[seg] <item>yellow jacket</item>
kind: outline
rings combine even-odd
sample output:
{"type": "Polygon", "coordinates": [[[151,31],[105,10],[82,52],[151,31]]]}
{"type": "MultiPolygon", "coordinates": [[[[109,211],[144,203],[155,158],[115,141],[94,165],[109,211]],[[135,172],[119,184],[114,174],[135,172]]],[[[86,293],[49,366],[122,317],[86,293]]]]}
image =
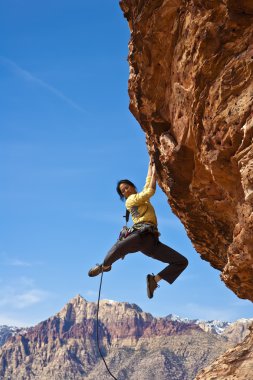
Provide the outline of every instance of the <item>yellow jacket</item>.
{"type": "Polygon", "coordinates": [[[131,214],[134,224],[145,222],[150,223],[157,225],[157,220],[156,216],[155,211],[149,200],[154,194],[155,190],[149,187],[151,179],[152,177],[148,176],[144,187],[142,191],[136,194],[133,194],[128,197],[126,201],[126,207],[131,214]]]}

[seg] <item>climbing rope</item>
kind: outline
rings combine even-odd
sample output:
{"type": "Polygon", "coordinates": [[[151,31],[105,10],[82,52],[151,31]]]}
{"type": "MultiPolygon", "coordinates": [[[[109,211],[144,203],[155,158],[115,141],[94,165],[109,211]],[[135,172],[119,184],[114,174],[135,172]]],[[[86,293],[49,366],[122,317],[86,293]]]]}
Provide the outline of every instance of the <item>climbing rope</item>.
{"type": "Polygon", "coordinates": [[[97,345],[99,353],[105,365],[108,372],[111,376],[113,379],[118,380],[111,372],[104,358],[99,345],[99,332],[98,328],[99,318],[99,307],[101,291],[102,286],[103,274],[103,269],[102,269],[100,281],[99,291],[97,305],[97,316],[96,333],[97,345]]]}

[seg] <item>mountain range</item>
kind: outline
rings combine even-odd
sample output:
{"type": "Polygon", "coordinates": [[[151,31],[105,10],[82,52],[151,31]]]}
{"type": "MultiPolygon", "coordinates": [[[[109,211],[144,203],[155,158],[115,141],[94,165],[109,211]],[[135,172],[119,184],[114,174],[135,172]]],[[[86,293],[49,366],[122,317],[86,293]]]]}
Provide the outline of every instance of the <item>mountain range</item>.
{"type": "MultiPolygon", "coordinates": [[[[193,380],[197,374],[230,348],[239,343],[246,337],[253,320],[240,320],[234,323],[215,321],[204,321],[183,319],[173,315],[160,318],[155,318],[134,304],[106,300],[102,300],[100,306],[98,327],[99,335],[99,344],[110,370],[118,380],[149,380],[153,379],[166,380],[193,380]]],[[[78,294],[65,305],[63,309],[55,315],[33,327],[23,329],[4,326],[0,327],[0,380],[77,380],[86,379],[93,380],[110,378],[100,357],[96,340],[96,303],[87,301],[78,294]]]]}

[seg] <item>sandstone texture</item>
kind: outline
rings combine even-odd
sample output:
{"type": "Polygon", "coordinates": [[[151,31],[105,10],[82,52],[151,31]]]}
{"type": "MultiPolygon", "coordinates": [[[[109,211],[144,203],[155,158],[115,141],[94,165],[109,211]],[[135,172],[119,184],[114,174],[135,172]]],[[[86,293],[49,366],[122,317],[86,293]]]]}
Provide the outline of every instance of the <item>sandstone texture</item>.
{"type": "MultiPolygon", "coordinates": [[[[216,269],[220,270],[222,281],[239,297],[253,301],[253,127],[253,79],[253,0],[121,0],[120,5],[128,21],[131,34],[129,45],[129,64],[130,68],[129,83],[130,109],[145,133],[149,154],[154,157],[160,186],[166,194],[172,210],[181,220],[197,252],[216,269]]],[[[215,371],[215,365],[197,379],[252,379],[252,331],[246,343],[222,358],[219,362],[219,369],[215,371]]]]}
{"type": "Polygon", "coordinates": [[[253,147],[252,143],[253,131],[252,109],[253,87],[253,0],[123,0],[119,3],[130,26],[129,59],[130,70],[129,83],[130,109],[145,133],[149,153],[155,157],[159,185],[167,195],[172,210],[181,220],[197,252],[215,268],[221,271],[221,277],[225,284],[241,298],[253,300],[253,147]]]}
{"type": "Polygon", "coordinates": [[[252,380],[253,370],[253,335],[251,332],[243,343],[230,350],[223,355],[217,360],[209,367],[199,373],[195,380],[233,380],[237,379],[244,380],[252,380]]]}
{"type": "MultiPolygon", "coordinates": [[[[118,380],[169,380],[193,380],[199,371],[209,365],[232,346],[226,337],[213,333],[203,331],[196,323],[177,321],[173,320],[169,317],[159,318],[154,318],[151,314],[143,312],[137,305],[103,300],[100,305],[99,322],[99,343],[109,368],[118,380]]],[[[109,376],[99,355],[96,340],[96,303],[88,302],[80,296],[75,296],[59,313],[34,327],[22,330],[14,336],[9,338],[0,349],[0,380],[79,380],[83,379],[94,380],[107,380],[109,376]]]]}

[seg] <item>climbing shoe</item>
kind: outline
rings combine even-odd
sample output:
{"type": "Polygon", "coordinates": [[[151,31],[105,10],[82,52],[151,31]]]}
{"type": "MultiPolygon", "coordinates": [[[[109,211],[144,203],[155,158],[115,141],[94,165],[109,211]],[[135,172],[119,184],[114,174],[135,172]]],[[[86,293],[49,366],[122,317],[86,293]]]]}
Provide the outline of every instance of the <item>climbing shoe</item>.
{"type": "Polygon", "coordinates": [[[96,266],[95,266],[89,270],[88,275],[90,277],[94,277],[98,275],[103,272],[107,272],[111,270],[111,266],[105,267],[103,269],[103,265],[101,264],[96,264],[96,266]]]}
{"type": "Polygon", "coordinates": [[[155,280],[155,278],[154,274],[150,275],[149,273],[146,278],[147,284],[147,294],[149,299],[153,298],[153,295],[156,288],[159,287],[159,286],[155,280]]]}

